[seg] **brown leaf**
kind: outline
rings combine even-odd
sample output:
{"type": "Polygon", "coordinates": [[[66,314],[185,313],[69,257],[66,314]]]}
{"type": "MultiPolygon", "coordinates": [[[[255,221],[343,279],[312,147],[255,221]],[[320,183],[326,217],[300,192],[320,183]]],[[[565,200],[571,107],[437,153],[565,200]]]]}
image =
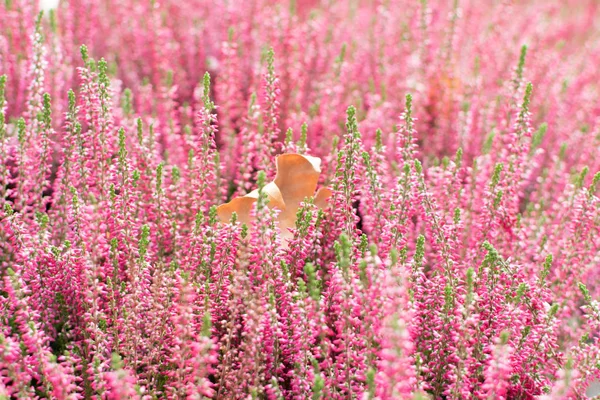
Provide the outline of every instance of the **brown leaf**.
{"type": "MultiPolygon", "coordinates": [[[[320,158],[291,153],[278,156],[276,161],[277,167],[277,173],[274,181],[266,185],[264,189],[267,193],[269,199],[268,208],[276,208],[281,211],[277,217],[284,241],[292,237],[289,228],[294,228],[296,223],[296,214],[301,202],[312,197],[315,193],[320,173],[320,158]]],[[[254,191],[242,197],[234,198],[229,202],[218,207],[217,212],[221,222],[229,222],[233,212],[237,213],[239,221],[247,224],[251,222],[250,213],[252,206],[258,197],[258,190],[254,191]]],[[[320,208],[326,208],[328,199],[331,195],[331,190],[327,188],[321,188],[316,194],[314,204],[320,208]]]]}
{"type": "Polygon", "coordinates": [[[315,200],[314,203],[318,208],[323,209],[327,207],[329,198],[332,196],[332,192],[329,188],[325,187],[321,187],[317,192],[315,196],[315,200]]]}
{"type": "Polygon", "coordinates": [[[301,202],[313,196],[315,192],[320,172],[320,159],[313,157],[296,154],[282,154],[277,159],[277,174],[274,182],[280,188],[284,202],[286,207],[279,216],[280,228],[284,238],[290,234],[288,228],[295,228],[296,218],[296,213],[301,202]]]}
{"type": "MultiPolygon", "coordinates": [[[[250,213],[252,206],[258,199],[258,190],[255,190],[242,197],[238,197],[233,199],[228,203],[220,205],[217,209],[217,215],[222,222],[230,222],[233,212],[236,212],[238,221],[248,224],[251,222],[250,213]]],[[[264,190],[267,194],[269,208],[277,208],[281,210],[285,209],[285,205],[280,190],[274,182],[272,182],[264,186],[264,190]]]]}

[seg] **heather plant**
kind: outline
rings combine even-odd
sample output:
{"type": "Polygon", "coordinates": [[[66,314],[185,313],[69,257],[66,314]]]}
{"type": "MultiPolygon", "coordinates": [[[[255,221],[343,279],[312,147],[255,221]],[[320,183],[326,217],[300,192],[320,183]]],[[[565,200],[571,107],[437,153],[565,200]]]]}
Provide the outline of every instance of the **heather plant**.
{"type": "Polygon", "coordinates": [[[600,5],[596,0],[454,1],[208,1],[64,0],[44,12],[34,0],[4,0],[0,10],[0,398],[105,399],[562,399],[591,397],[600,376],[600,156],[600,25],[600,5]]]}

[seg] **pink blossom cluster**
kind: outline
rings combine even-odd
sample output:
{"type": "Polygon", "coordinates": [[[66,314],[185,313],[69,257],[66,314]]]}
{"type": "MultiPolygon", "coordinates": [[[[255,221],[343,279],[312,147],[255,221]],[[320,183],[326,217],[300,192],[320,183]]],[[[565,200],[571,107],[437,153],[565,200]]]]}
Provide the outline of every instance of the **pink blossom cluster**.
{"type": "Polygon", "coordinates": [[[1,0],[0,11],[0,399],[552,399],[585,398],[600,375],[600,9],[598,0],[339,0],[147,0],[65,0],[43,14],[34,0],[1,0]],[[293,236],[285,241],[265,193],[260,191],[249,224],[219,221],[216,207],[264,185],[272,179],[277,155],[296,152],[322,159],[319,185],[332,188],[328,207],[320,209],[308,197],[298,210],[293,236]]]}

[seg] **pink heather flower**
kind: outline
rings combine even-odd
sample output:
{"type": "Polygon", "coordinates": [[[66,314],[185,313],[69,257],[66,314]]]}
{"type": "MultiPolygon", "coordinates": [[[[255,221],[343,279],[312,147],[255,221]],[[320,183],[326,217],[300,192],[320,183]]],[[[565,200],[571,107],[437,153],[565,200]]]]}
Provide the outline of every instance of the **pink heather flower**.
{"type": "Polygon", "coordinates": [[[512,369],[510,363],[510,357],[513,350],[510,346],[505,343],[508,340],[507,335],[505,335],[498,340],[498,343],[493,350],[484,373],[485,380],[482,386],[483,393],[486,398],[503,399],[508,398],[511,384],[510,382],[512,369]]]}
{"type": "Polygon", "coordinates": [[[600,380],[600,273],[599,156],[600,7],[596,1],[475,2],[421,1],[322,2],[314,0],[241,2],[64,0],[42,14],[38,1],[8,0],[0,2],[0,398],[99,399],[419,399],[545,399],[584,398],[591,384],[600,380]]]}

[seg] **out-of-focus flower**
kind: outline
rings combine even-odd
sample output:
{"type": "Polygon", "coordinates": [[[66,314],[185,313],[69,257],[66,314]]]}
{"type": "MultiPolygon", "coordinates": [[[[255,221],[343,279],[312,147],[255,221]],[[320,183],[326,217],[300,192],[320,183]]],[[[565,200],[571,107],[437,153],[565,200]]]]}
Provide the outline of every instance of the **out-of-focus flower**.
{"type": "Polygon", "coordinates": [[[40,0],[39,3],[40,9],[44,10],[45,11],[49,11],[58,7],[59,1],[60,0],[40,0]]]}

